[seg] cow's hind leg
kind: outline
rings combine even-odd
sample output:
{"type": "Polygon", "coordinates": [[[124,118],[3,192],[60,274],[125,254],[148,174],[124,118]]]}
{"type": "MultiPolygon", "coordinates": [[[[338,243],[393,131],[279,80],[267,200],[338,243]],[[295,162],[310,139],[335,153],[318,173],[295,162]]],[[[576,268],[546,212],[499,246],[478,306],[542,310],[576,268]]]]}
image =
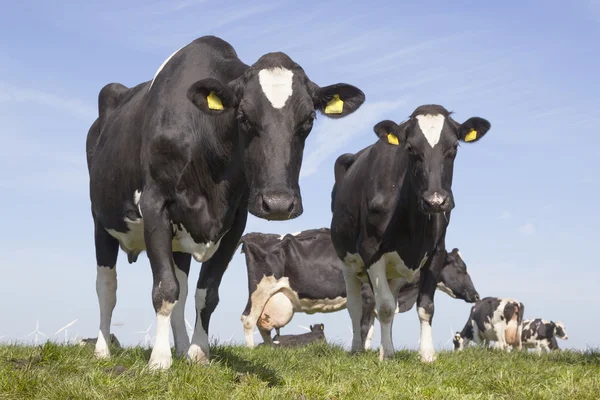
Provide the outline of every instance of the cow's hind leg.
{"type": "Polygon", "coordinates": [[[417,311],[420,322],[420,334],[419,357],[422,362],[433,362],[436,360],[435,351],[432,334],[432,322],[435,310],[434,301],[434,297],[439,279],[439,272],[443,265],[446,253],[438,249],[432,256],[427,267],[427,263],[421,271],[419,286],[419,293],[417,299],[417,311]]]}
{"type": "Polygon", "coordinates": [[[186,328],[186,324],[184,312],[188,291],[188,278],[191,261],[191,255],[186,253],[174,252],[173,257],[175,267],[175,273],[179,286],[179,297],[172,314],[171,323],[176,351],[177,356],[186,356],[190,345],[190,340],[186,328]]]}
{"type": "Polygon", "coordinates": [[[223,275],[235,252],[246,225],[247,213],[246,208],[242,208],[237,211],[234,223],[232,227],[222,238],[219,247],[210,260],[203,263],[201,269],[197,285],[195,298],[196,302],[196,318],[194,331],[188,353],[189,360],[196,363],[209,363],[209,335],[208,337],[210,319],[219,302],[219,288],[223,275]]]}
{"type": "Polygon", "coordinates": [[[110,328],[113,311],[116,305],[117,278],[116,271],[116,265],[119,247],[118,241],[114,238],[95,220],[95,245],[97,265],[96,291],[97,293],[100,311],[100,323],[98,337],[95,348],[95,356],[98,358],[106,358],[110,357],[110,328]]]}

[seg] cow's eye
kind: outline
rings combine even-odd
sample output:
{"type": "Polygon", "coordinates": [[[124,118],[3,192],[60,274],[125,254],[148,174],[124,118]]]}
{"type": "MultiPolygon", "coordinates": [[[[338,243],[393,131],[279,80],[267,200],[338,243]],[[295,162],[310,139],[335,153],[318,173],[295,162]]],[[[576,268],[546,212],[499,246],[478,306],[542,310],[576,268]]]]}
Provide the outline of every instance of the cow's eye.
{"type": "Polygon", "coordinates": [[[422,158],[421,154],[413,147],[409,144],[408,143],[405,147],[406,151],[410,154],[409,155],[415,158],[420,159],[422,158]]]}
{"type": "Polygon", "coordinates": [[[245,130],[250,130],[251,126],[250,122],[249,121],[245,114],[241,113],[238,117],[238,121],[240,126],[245,130]]]}
{"type": "Polygon", "coordinates": [[[298,130],[301,135],[306,135],[311,131],[316,114],[313,112],[298,126],[298,130]]]}

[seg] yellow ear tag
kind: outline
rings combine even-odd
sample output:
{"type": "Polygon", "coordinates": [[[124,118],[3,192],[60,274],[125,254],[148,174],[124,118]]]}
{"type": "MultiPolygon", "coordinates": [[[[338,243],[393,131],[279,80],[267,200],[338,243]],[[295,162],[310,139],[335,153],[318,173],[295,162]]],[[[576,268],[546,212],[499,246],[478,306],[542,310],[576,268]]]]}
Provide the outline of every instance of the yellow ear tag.
{"type": "Polygon", "coordinates": [[[223,106],[221,100],[212,90],[207,98],[208,108],[212,110],[223,110],[223,106]]]}
{"type": "Polygon", "coordinates": [[[476,130],[472,129],[467,133],[467,134],[464,139],[465,142],[469,142],[474,140],[477,138],[477,134],[476,130]]]}
{"type": "Polygon", "coordinates": [[[343,105],[344,103],[340,98],[338,94],[335,94],[332,100],[328,102],[325,109],[325,113],[328,114],[341,114],[343,110],[343,105]]]}
{"type": "Polygon", "coordinates": [[[393,145],[399,145],[399,141],[397,137],[391,133],[388,133],[387,138],[389,143],[393,145]]]}

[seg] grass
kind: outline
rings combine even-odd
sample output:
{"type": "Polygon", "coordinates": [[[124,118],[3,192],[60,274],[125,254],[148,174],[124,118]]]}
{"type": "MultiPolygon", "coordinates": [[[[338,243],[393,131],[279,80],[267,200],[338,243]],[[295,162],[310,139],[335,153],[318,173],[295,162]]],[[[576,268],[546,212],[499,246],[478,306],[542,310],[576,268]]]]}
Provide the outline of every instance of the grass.
{"type": "Polygon", "coordinates": [[[14,345],[0,346],[0,399],[264,399],[542,399],[592,399],[600,397],[600,351],[574,352],[567,351],[539,356],[523,352],[503,353],[491,350],[471,348],[461,353],[441,352],[435,365],[425,365],[419,362],[415,351],[398,351],[393,361],[379,362],[375,351],[352,355],[340,348],[322,343],[296,349],[274,349],[266,347],[251,349],[239,346],[213,346],[210,366],[192,366],[186,360],[176,359],[170,370],[165,372],[149,372],[146,365],[151,351],[139,347],[113,351],[112,359],[104,361],[94,360],[92,347],[64,346],[48,342],[42,346],[30,347],[14,345]]]}

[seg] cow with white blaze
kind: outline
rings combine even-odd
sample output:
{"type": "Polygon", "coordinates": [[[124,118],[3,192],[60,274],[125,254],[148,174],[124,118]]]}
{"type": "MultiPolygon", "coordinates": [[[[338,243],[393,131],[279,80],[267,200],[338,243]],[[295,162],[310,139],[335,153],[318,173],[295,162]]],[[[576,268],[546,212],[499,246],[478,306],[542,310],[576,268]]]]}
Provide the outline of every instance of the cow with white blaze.
{"type": "Polygon", "coordinates": [[[311,81],[300,66],[282,52],[266,53],[252,65],[243,64],[230,44],[214,36],[206,36],[195,40],[177,51],[160,66],[153,79],[130,88],[117,83],[106,85],[99,93],[99,116],[89,130],[86,149],[90,181],[91,210],[94,222],[97,269],[96,286],[100,309],[100,330],[95,350],[96,357],[109,357],[110,322],[116,302],[117,277],[115,269],[119,246],[132,264],[143,250],[147,252],[153,275],[152,301],[156,314],[156,339],[149,362],[151,368],[167,369],[172,363],[169,341],[170,325],[173,330],[176,352],[195,362],[207,362],[209,358],[208,332],[210,318],[219,300],[218,289],[224,272],[244,231],[248,212],[262,219],[285,220],[298,217],[303,212],[299,176],[305,140],[312,128],[317,111],[330,118],[346,117],[360,107],[366,96],[356,87],[343,83],[322,87],[311,81]],[[191,256],[202,265],[196,291],[196,321],[191,343],[185,328],[184,313],[191,256]]]}
{"type": "MultiPolygon", "coordinates": [[[[279,329],[288,324],[296,312],[311,314],[335,312],[346,308],[346,288],[343,272],[343,264],[335,252],[329,228],[319,228],[281,236],[273,234],[255,233],[244,234],[240,241],[247,265],[249,292],[248,302],[241,318],[244,328],[246,343],[251,348],[254,344],[254,330],[257,326],[264,342],[270,342],[273,328],[279,335],[279,329]]],[[[446,254],[437,288],[454,298],[458,298],[470,303],[477,301],[479,297],[458,249],[454,249],[446,254]]],[[[365,347],[369,349],[375,314],[373,292],[367,283],[362,284],[363,309],[361,324],[361,335],[365,341],[365,347]]],[[[397,313],[408,312],[416,302],[418,293],[418,280],[411,282],[404,281],[397,288],[397,313]]]]}
{"type": "Polygon", "coordinates": [[[560,321],[547,321],[540,318],[536,319],[523,320],[522,341],[523,348],[534,348],[537,353],[547,352],[560,350],[556,338],[567,340],[568,338],[564,324],[560,321]]]}
{"type": "Polygon", "coordinates": [[[335,166],[335,184],[332,193],[332,210],[331,235],[336,252],[345,265],[344,270],[348,301],[347,306],[352,322],[353,334],[352,351],[360,351],[364,348],[361,339],[361,282],[368,282],[373,287],[382,340],[380,359],[393,357],[392,325],[396,304],[393,292],[403,280],[413,281],[420,269],[417,310],[420,321],[420,359],[425,362],[435,361],[431,322],[434,314],[434,296],[446,253],[445,237],[454,203],[452,192],[453,167],[459,143],[473,143],[479,141],[491,127],[486,119],[473,117],[461,124],[454,120],[444,107],[437,105],[424,105],[417,108],[406,121],[399,124],[386,120],[374,125],[374,131],[380,140],[356,154],[346,154],[339,157],[335,166]]]}
{"type": "Polygon", "coordinates": [[[510,351],[511,347],[521,350],[522,346],[521,338],[523,326],[524,304],[511,298],[486,297],[475,304],[472,308],[468,319],[462,331],[456,333],[453,342],[455,350],[461,351],[472,341],[478,344],[484,343],[487,347],[492,340],[496,349],[510,351]]]}

